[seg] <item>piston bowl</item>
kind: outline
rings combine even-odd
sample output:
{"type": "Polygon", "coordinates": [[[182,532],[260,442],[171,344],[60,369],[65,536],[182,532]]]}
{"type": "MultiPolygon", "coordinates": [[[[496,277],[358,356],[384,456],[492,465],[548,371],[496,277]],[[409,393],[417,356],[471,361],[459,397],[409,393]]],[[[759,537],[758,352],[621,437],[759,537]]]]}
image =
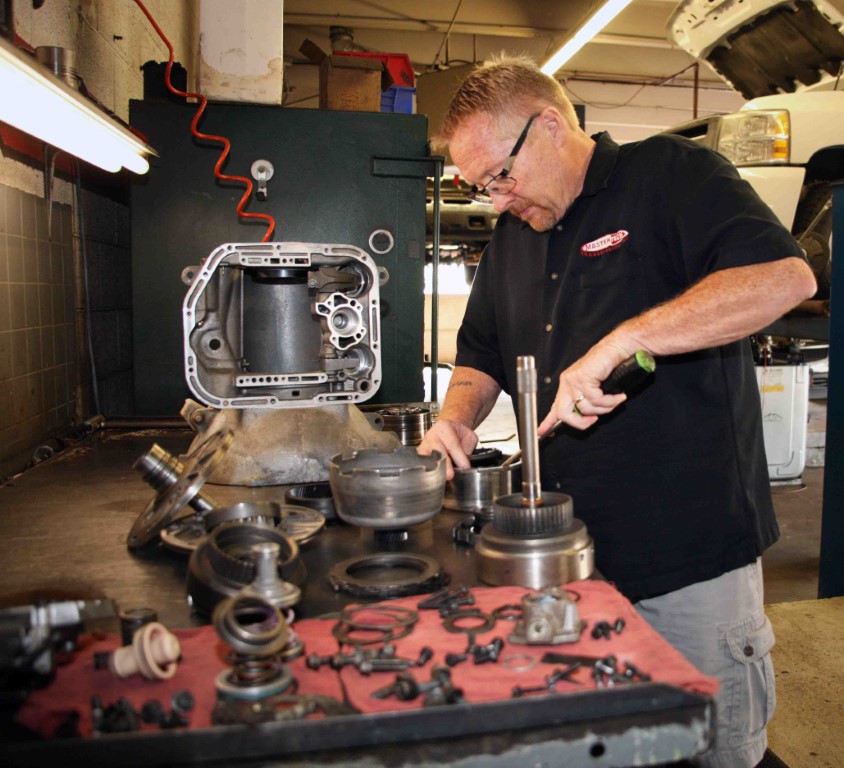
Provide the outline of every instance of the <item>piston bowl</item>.
{"type": "Polygon", "coordinates": [[[413,447],[402,446],[386,452],[370,448],[348,455],[335,455],[329,462],[329,480],[337,514],[345,522],[362,527],[389,529],[402,529],[424,522],[434,517],[443,505],[446,464],[443,456],[434,450],[430,456],[419,456],[413,447]]]}

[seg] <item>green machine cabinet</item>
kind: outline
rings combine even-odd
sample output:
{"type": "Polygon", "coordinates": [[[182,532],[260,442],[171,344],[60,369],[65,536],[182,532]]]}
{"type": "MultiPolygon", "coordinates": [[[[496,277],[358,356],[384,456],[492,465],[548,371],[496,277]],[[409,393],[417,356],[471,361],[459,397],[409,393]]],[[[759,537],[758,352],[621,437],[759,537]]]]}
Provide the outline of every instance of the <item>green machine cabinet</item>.
{"type": "MultiPolygon", "coordinates": [[[[251,178],[252,165],[261,160],[271,163],[274,171],[266,186],[266,199],[258,199],[257,185],[245,210],[275,216],[274,241],[348,244],[367,251],[390,278],[380,287],[382,384],[370,403],[417,402],[423,400],[423,270],[425,259],[425,177],[381,175],[373,171],[379,157],[407,158],[415,162],[427,157],[427,119],[419,115],[305,110],[273,107],[210,104],[198,127],[203,133],[223,135],[231,141],[231,154],[222,172],[251,178]]],[[[235,210],[244,190],[243,184],[216,180],[213,170],[221,151],[219,144],[193,138],[190,127],[196,107],[177,103],[137,101],[130,104],[130,122],[160,154],[152,160],[150,172],[133,183],[131,198],[133,291],[134,391],[136,415],[176,415],[190,393],[185,382],[181,308],[187,289],[180,276],[185,267],[198,265],[222,243],[260,242],[266,231],[265,221],[240,219],[235,210]]],[[[295,344],[282,333],[282,342],[295,344]]]]}

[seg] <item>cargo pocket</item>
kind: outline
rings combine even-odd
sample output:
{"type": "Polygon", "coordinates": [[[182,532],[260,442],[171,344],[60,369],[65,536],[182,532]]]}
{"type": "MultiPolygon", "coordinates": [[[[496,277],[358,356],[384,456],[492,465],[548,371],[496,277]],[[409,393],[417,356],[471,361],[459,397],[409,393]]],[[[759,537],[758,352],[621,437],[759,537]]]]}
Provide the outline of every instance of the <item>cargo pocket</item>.
{"type": "Polygon", "coordinates": [[[774,644],[774,634],[770,622],[763,613],[739,625],[726,628],[725,635],[729,660],[732,668],[726,678],[728,682],[723,701],[729,706],[725,715],[729,722],[728,737],[729,746],[738,747],[751,743],[760,738],[775,709],[776,701],[773,667],[770,652],[774,644]]]}

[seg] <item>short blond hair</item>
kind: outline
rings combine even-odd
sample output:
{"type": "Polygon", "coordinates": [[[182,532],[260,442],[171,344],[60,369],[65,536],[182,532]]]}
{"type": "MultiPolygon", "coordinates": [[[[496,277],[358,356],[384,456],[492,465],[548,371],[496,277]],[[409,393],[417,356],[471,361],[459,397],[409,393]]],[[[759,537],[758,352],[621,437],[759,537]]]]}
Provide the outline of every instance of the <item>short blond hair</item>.
{"type": "Polygon", "coordinates": [[[513,56],[500,54],[492,57],[474,69],[460,84],[444,116],[439,132],[432,137],[432,146],[438,151],[446,148],[463,122],[474,115],[481,113],[489,115],[501,132],[513,132],[531,115],[549,106],[556,107],[572,128],[577,128],[579,124],[574,108],[557,80],[541,72],[533,60],[525,56],[513,56]]]}

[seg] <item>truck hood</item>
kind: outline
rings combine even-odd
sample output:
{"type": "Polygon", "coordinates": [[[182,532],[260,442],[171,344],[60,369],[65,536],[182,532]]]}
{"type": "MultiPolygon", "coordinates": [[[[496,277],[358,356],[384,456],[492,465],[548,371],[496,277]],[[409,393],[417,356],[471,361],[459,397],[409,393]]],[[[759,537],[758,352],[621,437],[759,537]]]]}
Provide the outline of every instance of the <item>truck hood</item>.
{"type": "Polygon", "coordinates": [[[789,93],[809,88],[832,89],[836,87],[844,58],[844,15],[825,0],[684,0],[669,17],[666,34],[670,40],[696,58],[706,62],[729,84],[747,99],[780,93],[789,93]]]}

